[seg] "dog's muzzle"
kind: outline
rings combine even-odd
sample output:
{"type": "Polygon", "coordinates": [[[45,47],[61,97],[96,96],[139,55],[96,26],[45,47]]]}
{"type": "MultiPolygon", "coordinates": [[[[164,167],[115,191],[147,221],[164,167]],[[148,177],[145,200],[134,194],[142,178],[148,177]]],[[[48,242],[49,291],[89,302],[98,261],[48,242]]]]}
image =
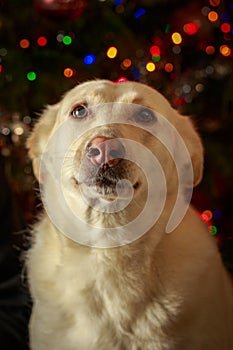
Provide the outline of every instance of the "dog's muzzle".
{"type": "Polygon", "coordinates": [[[80,164],[78,178],[75,178],[79,184],[85,184],[88,186],[94,186],[98,192],[105,194],[115,193],[117,183],[121,180],[128,178],[126,170],[125,172],[125,167],[126,149],[121,139],[99,135],[97,135],[88,143],[84,151],[83,158],[80,164]]]}

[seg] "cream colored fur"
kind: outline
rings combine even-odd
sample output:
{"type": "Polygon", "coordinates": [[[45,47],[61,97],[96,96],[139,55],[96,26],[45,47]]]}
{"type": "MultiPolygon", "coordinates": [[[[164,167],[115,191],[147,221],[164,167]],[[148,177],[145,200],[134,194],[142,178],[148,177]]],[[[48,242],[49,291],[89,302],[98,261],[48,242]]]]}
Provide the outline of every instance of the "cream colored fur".
{"type": "MultiPolygon", "coordinates": [[[[112,248],[94,248],[77,243],[70,239],[60,232],[45,212],[39,219],[33,230],[33,243],[28,255],[27,262],[30,286],[34,304],[30,324],[30,342],[32,350],[227,350],[233,349],[233,291],[230,278],[224,268],[214,239],[210,235],[205,225],[190,206],[180,224],[169,234],[164,233],[177,195],[177,178],[174,163],[166,148],[139,127],[123,125],[111,125],[98,128],[97,134],[108,136],[117,129],[117,134],[142,143],[154,153],[163,167],[167,182],[168,189],[165,207],[159,219],[147,233],[130,244],[112,248]]],[[[202,177],[203,153],[201,142],[188,118],[180,116],[158,92],[142,84],[131,82],[116,84],[106,81],[96,80],[79,85],[66,94],[60,103],[46,109],[33,131],[28,141],[29,153],[32,159],[35,174],[39,181],[43,182],[43,177],[40,173],[40,160],[50,136],[63,121],[67,119],[72,108],[79,103],[86,103],[93,106],[103,103],[119,102],[140,104],[160,113],[172,123],[183,138],[191,156],[194,172],[194,185],[198,184],[202,177]]],[[[105,213],[93,214],[91,209],[80,198],[79,185],[71,180],[69,164],[64,172],[64,185],[67,199],[74,208],[74,212],[100,227],[114,227],[125,224],[137,214],[145,203],[145,177],[138,167],[131,163],[126,166],[130,181],[139,181],[140,185],[135,192],[132,202],[122,213],[109,214],[105,213]]],[[[85,146],[96,131],[90,130],[73,146],[75,152],[72,159],[78,167],[82,159],[85,146]]],[[[56,183],[51,183],[51,189],[54,193],[54,208],[56,211],[56,183]]],[[[81,121],[89,127],[92,123],[88,120],[81,121]]],[[[96,118],[106,118],[100,112],[96,118]]],[[[155,180],[155,188],[159,187],[155,180]]]]}

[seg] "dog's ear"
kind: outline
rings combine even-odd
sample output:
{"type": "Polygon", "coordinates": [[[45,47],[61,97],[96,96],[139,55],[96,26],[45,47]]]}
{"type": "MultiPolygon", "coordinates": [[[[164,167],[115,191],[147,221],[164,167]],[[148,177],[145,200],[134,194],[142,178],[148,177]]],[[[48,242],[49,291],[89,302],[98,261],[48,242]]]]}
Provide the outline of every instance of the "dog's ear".
{"type": "Polygon", "coordinates": [[[176,118],[176,127],[179,133],[182,137],[188,150],[190,154],[191,159],[193,168],[194,181],[193,186],[197,186],[200,182],[202,178],[203,174],[204,152],[202,143],[201,139],[192,122],[189,117],[182,116],[175,110],[176,118]]]}
{"type": "Polygon", "coordinates": [[[27,140],[26,145],[30,157],[32,161],[33,169],[35,176],[38,181],[42,182],[42,179],[40,179],[40,160],[47,143],[51,134],[51,132],[54,126],[59,105],[57,104],[52,106],[48,106],[41,115],[39,120],[36,124],[27,140]]]}

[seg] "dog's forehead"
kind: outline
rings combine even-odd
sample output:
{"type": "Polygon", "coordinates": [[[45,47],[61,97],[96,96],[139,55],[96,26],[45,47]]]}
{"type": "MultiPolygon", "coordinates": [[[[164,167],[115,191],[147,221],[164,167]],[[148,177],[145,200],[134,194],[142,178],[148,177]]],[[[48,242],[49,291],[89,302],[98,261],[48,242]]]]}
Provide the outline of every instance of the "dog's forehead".
{"type": "Polygon", "coordinates": [[[142,103],[149,99],[153,100],[156,94],[158,100],[159,93],[153,89],[143,84],[135,82],[125,82],[116,84],[110,81],[104,80],[100,80],[98,81],[92,81],[81,84],[72,89],[65,97],[71,101],[89,101],[92,103],[122,102],[131,103],[142,103]]]}

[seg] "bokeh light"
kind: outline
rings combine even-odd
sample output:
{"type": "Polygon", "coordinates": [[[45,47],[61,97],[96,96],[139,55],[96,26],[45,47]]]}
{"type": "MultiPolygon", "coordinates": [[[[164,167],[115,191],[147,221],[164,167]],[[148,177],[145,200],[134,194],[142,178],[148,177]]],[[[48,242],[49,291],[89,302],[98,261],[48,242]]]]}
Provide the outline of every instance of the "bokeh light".
{"type": "Polygon", "coordinates": [[[201,13],[205,16],[208,16],[209,12],[211,11],[210,7],[206,6],[205,6],[201,9],[201,13]]]}
{"type": "Polygon", "coordinates": [[[171,73],[172,72],[174,68],[172,63],[166,63],[164,68],[167,73],[171,73]]]}
{"type": "Polygon", "coordinates": [[[146,13],[146,10],[143,8],[141,8],[135,12],[134,17],[137,19],[142,16],[146,13]]]}
{"type": "Polygon", "coordinates": [[[203,92],[205,88],[205,86],[201,83],[197,83],[195,86],[195,90],[199,93],[203,92]]]}
{"type": "Polygon", "coordinates": [[[66,45],[70,45],[72,43],[72,39],[71,36],[67,35],[63,37],[62,42],[66,45]]]}
{"type": "Polygon", "coordinates": [[[227,32],[228,34],[231,30],[231,25],[228,23],[222,23],[220,29],[221,27],[221,31],[226,34],[227,32]]]}
{"type": "Polygon", "coordinates": [[[146,70],[149,72],[153,72],[156,68],[155,64],[152,62],[148,62],[146,65],[146,70]]]}
{"type": "Polygon", "coordinates": [[[208,14],[208,18],[210,22],[216,22],[218,20],[219,16],[217,12],[215,11],[210,11],[208,14]]]}
{"type": "Polygon", "coordinates": [[[208,222],[212,219],[213,215],[211,211],[209,210],[205,210],[201,215],[201,217],[204,222],[208,222]]]}
{"type": "Polygon", "coordinates": [[[15,135],[20,136],[24,134],[24,130],[22,126],[16,126],[14,129],[14,131],[15,135]]]}
{"type": "Polygon", "coordinates": [[[220,18],[222,22],[229,22],[231,20],[231,16],[230,13],[226,12],[222,12],[220,15],[220,18]]]}
{"type": "Polygon", "coordinates": [[[119,77],[116,81],[115,83],[120,83],[129,81],[128,80],[128,79],[124,77],[119,77]]]}
{"type": "Polygon", "coordinates": [[[35,72],[33,71],[31,71],[27,73],[27,78],[29,81],[33,81],[36,80],[37,76],[35,72]]]}
{"type": "Polygon", "coordinates": [[[179,45],[178,47],[177,45],[173,47],[172,50],[174,54],[180,54],[181,53],[181,49],[179,45]]]}
{"type": "Polygon", "coordinates": [[[61,43],[62,43],[64,36],[62,33],[59,33],[56,38],[57,38],[57,41],[61,43]]]}
{"type": "Polygon", "coordinates": [[[216,220],[220,220],[222,218],[222,214],[221,210],[217,209],[216,208],[213,212],[213,219],[216,220]]]}
{"type": "Polygon", "coordinates": [[[21,40],[20,40],[19,44],[21,48],[25,49],[29,47],[30,45],[30,43],[28,39],[23,39],[21,40]]]}
{"type": "Polygon", "coordinates": [[[150,47],[150,52],[152,56],[152,59],[154,62],[158,62],[160,60],[160,56],[161,52],[159,46],[155,45],[154,45],[150,47]]]}
{"type": "Polygon", "coordinates": [[[74,76],[75,71],[71,68],[67,67],[69,68],[65,68],[63,72],[63,73],[66,78],[70,78],[74,76]]]}
{"type": "Polygon", "coordinates": [[[37,40],[37,44],[42,47],[47,45],[47,40],[44,36],[40,36],[37,40]]]}
{"type": "Polygon", "coordinates": [[[160,46],[154,45],[150,47],[150,51],[151,55],[155,57],[160,56],[161,52],[160,48],[158,47],[160,46]]]}
{"type": "Polygon", "coordinates": [[[211,6],[216,7],[220,5],[220,0],[210,0],[209,2],[211,6]]]}
{"type": "Polygon", "coordinates": [[[172,34],[172,40],[174,44],[178,45],[182,43],[182,38],[180,34],[181,33],[175,32],[172,34]]]}
{"type": "Polygon", "coordinates": [[[213,235],[215,235],[217,232],[217,227],[213,225],[209,225],[208,228],[209,232],[213,235]]]}
{"type": "Polygon", "coordinates": [[[206,47],[205,52],[209,55],[211,55],[215,53],[215,49],[214,46],[210,45],[206,47]]]}
{"type": "Polygon", "coordinates": [[[132,63],[131,59],[127,58],[125,59],[124,59],[121,65],[122,69],[128,69],[132,64],[132,63]]]}
{"type": "Polygon", "coordinates": [[[222,55],[226,57],[231,55],[231,48],[230,50],[229,46],[225,45],[221,45],[219,50],[222,55]]]}
{"type": "Polygon", "coordinates": [[[196,34],[198,32],[199,28],[198,24],[194,22],[190,22],[186,23],[183,27],[184,32],[189,35],[191,36],[192,35],[196,34]]]}
{"type": "Polygon", "coordinates": [[[123,1],[124,0],[114,0],[113,3],[114,1],[114,5],[117,5],[115,6],[120,5],[121,5],[123,1]]]}
{"type": "Polygon", "coordinates": [[[96,58],[93,54],[89,54],[84,57],[84,62],[86,65],[90,65],[94,63],[96,59],[96,58]]]}
{"type": "Polygon", "coordinates": [[[108,58],[112,59],[116,57],[118,52],[117,48],[113,46],[112,46],[108,48],[107,53],[106,53],[108,58]]]}

